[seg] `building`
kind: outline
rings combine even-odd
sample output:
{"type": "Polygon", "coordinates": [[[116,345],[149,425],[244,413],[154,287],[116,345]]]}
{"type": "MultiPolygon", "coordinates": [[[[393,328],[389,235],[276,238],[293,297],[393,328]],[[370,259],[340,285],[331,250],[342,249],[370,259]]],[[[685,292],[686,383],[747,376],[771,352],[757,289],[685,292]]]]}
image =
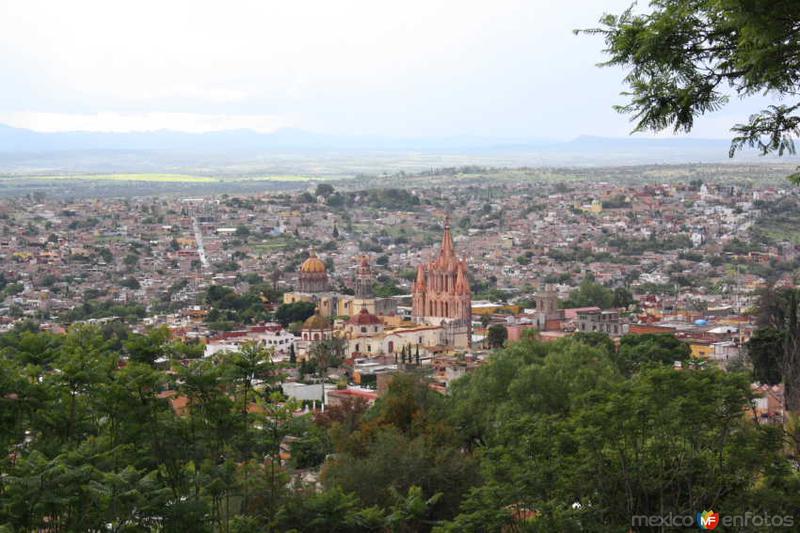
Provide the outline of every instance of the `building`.
{"type": "Polygon", "coordinates": [[[312,252],[310,257],[301,265],[298,275],[298,290],[285,293],[282,301],[286,304],[301,302],[314,302],[322,316],[327,318],[355,316],[364,306],[371,313],[383,316],[394,315],[397,310],[397,300],[393,298],[375,298],[373,292],[373,275],[367,256],[361,256],[354,281],[355,295],[347,295],[334,292],[329,290],[329,279],[325,263],[312,252]]]}
{"type": "Polygon", "coordinates": [[[543,291],[537,292],[534,298],[536,309],[536,322],[537,328],[541,331],[552,329],[559,329],[561,320],[565,317],[559,305],[560,301],[555,286],[551,284],[546,284],[543,291]]]}
{"type": "Polygon", "coordinates": [[[290,347],[295,343],[295,336],[284,329],[278,324],[268,324],[264,325],[252,326],[246,329],[221,333],[207,340],[203,356],[208,357],[222,351],[239,352],[243,343],[254,342],[263,347],[273,349],[277,359],[282,359],[290,353],[290,347]]]}
{"type": "Polygon", "coordinates": [[[582,332],[600,332],[605,333],[611,336],[618,336],[623,334],[623,329],[620,320],[619,312],[614,311],[585,310],[577,312],[577,331],[582,332]]]}
{"type": "Polygon", "coordinates": [[[447,344],[458,347],[466,347],[470,345],[472,297],[468,279],[468,267],[466,262],[456,256],[449,222],[446,218],[440,250],[437,258],[429,263],[418,266],[416,280],[413,287],[412,304],[412,318],[415,322],[444,326],[448,331],[447,344]]]}
{"type": "Polygon", "coordinates": [[[303,263],[300,268],[298,279],[299,292],[306,293],[320,293],[328,291],[329,287],[327,269],[325,263],[317,257],[312,249],[309,256],[303,263]]]}
{"type": "Polygon", "coordinates": [[[321,315],[318,308],[313,315],[305,320],[301,329],[300,340],[296,341],[298,356],[301,360],[308,358],[312,348],[316,343],[333,338],[333,327],[330,321],[321,315]]]}
{"type": "Polygon", "coordinates": [[[355,298],[363,300],[374,298],[373,287],[373,277],[370,265],[367,256],[362,255],[359,262],[355,280],[355,298]]]}

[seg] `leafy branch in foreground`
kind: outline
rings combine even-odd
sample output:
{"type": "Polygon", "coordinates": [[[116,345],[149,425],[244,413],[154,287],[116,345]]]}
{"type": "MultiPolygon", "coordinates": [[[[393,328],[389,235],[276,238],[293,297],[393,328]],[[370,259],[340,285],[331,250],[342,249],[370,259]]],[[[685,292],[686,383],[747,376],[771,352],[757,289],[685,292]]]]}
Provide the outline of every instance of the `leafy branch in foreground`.
{"type": "MultiPolygon", "coordinates": [[[[600,20],[601,27],[575,31],[604,37],[606,47],[604,51],[610,58],[600,66],[621,66],[629,69],[624,81],[630,90],[623,93],[630,102],[615,107],[619,112],[631,115],[635,125],[633,132],[658,131],[671,128],[676,132],[690,132],[697,117],[718,110],[728,102],[731,92],[741,98],[759,94],[781,98],[794,98],[800,94],[800,4],[795,0],[776,0],[769,2],[756,2],[745,0],[652,0],[648,13],[634,13],[632,6],[619,15],[605,14],[600,20]]],[[[795,154],[793,140],[800,132],[799,102],[788,105],[774,105],[751,116],[747,124],[737,124],[731,129],[735,134],[728,156],[745,146],[755,147],[763,154],[795,154]]],[[[792,176],[794,182],[800,181],[799,173],[792,176]]]]}

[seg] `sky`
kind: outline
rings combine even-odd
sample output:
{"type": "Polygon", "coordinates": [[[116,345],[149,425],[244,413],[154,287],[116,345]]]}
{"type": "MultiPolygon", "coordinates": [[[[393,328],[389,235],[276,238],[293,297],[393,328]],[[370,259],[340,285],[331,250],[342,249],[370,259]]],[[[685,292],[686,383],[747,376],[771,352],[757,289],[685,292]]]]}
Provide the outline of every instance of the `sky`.
{"type": "MultiPolygon", "coordinates": [[[[596,67],[603,58],[601,38],[573,35],[572,29],[594,26],[604,12],[621,13],[631,0],[354,0],[160,1],[0,0],[0,123],[43,131],[142,131],[164,129],[195,132],[243,128],[266,132],[289,127],[329,134],[404,137],[466,136],[495,138],[568,139],[581,135],[624,136],[632,129],[628,119],[610,108],[624,101],[623,70],[596,67]]],[[[701,119],[692,136],[727,139],[729,127],[756,109],[751,102],[735,102],[712,117],[701,119]]]]}

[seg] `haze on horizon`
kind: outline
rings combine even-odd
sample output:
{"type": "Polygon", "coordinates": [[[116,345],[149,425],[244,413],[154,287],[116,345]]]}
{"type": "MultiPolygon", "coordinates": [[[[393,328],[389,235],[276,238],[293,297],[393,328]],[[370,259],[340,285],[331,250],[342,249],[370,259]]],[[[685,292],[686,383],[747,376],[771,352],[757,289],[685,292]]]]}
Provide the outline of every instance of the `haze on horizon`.
{"type": "MultiPolygon", "coordinates": [[[[632,129],[628,119],[610,108],[623,100],[622,71],[595,67],[603,59],[601,38],[573,35],[574,28],[594,26],[604,11],[617,13],[629,6],[630,0],[566,0],[556,3],[543,0],[499,0],[493,3],[450,0],[413,0],[391,3],[358,0],[279,2],[142,1],[128,4],[92,0],[70,2],[1,0],[0,5],[0,75],[5,83],[0,95],[0,123],[41,131],[145,131],[161,129],[196,132],[245,128],[263,132],[289,127],[329,134],[413,137],[463,136],[536,139],[569,139],[580,135],[625,136],[632,129]]],[[[700,138],[729,138],[729,127],[759,107],[761,103],[733,101],[725,109],[699,122],[692,136],[700,138]]]]}

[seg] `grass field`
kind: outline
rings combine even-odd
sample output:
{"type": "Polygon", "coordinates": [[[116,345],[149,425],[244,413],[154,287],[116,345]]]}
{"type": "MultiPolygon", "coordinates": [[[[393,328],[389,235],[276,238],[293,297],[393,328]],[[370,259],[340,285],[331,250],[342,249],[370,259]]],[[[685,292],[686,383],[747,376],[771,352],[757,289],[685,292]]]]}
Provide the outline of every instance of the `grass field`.
{"type": "Polygon", "coordinates": [[[298,244],[296,240],[288,237],[276,237],[265,242],[252,245],[253,251],[260,254],[272,252],[292,247],[296,248],[298,244]]]}

